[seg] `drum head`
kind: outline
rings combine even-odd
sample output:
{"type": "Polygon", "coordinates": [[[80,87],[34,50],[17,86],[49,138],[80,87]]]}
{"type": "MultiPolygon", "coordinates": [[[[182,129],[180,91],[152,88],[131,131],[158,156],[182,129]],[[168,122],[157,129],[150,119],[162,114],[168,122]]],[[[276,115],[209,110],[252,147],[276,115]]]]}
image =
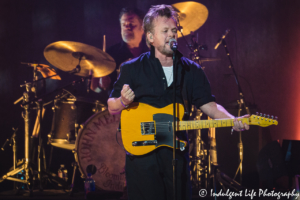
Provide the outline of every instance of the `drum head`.
{"type": "Polygon", "coordinates": [[[123,192],[126,184],[125,175],[125,158],[126,154],[123,148],[120,132],[116,132],[119,126],[120,115],[110,115],[107,110],[102,112],[99,112],[86,121],[83,128],[80,131],[76,140],[75,149],[75,158],[78,163],[83,178],[87,176],[87,173],[91,173],[97,188],[108,191],[119,191],[123,192]]]}

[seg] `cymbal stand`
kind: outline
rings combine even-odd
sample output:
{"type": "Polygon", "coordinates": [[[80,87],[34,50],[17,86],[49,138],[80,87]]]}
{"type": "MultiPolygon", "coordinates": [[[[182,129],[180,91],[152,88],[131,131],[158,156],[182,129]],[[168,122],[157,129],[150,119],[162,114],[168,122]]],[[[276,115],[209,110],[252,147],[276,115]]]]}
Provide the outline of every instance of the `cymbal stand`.
{"type": "MultiPolygon", "coordinates": [[[[191,31],[191,38],[192,44],[189,44],[182,32],[182,29],[183,27],[179,25],[178,27],[178,31],[181,33],[182,37],[187,45],[190,51],[190,59],[194,61],[200,65],[202,64],[201,57],[199,53],[199,50],[208,50],[207,45],[199,45],[195,38],[194,32],[191,31]]],[[[201,66],[202,69],[205,69],[203,68],[205,67],[201,66]]]]}
{"type": "Polygon", "coordinates": [[[38,137],[39,141],[38,146],[38,156],[37,154],[38,162],[38,176],[39,184],[39,188],[42,192],[43,189],[42,184],[41,178],[42,180],[41,169],[41,151],[42,145],[41,130],[41,126],[43,114],[42,113],[43,107],[42,100],[38,100],[36,103],[37,107],[37,109],[39,113],[37,116],[38,120],[38,127],[39,127],[37,131],[38,133],[38,137]]]}
{"type": "MultiPolygon", "coordinates": [[[[191,171],[191,175],[194,186],[198,193],[199,188],[207,188],[208,184],[208,180],[209,170],[207,162],[208,158],[208,152],[206,148],[205,144],[201,137],[201,129],[197,129],[199,130],[192,131],[192,135],[189,135],[189,140],[194,144],[190,146],[191,150],[190,161],[191,171]]],[[[192,120],[200,120],[203,113],[193,105],[192,105],[191,109],[190,118],[192,120]]]]}
{"type": "MultiPolygon", "coordinates": [[[[250,116],[250,112],[249,109],[246,105],[241,87],[240,86],[239,80],[232,62],[230,55],[225,39],[222,39],[222,45],[223,45],[230,64],[229,68],[231,68],[233,72],[237,86],[238,86],[239,98],[237,101],[239,105],[238,113],[238,117],[242,116],[241,115],[242,107],[244,107],[248,115],[249,114],[250,116]]],[[[239,170],[240,173],[240,184],[242,184],[242,172],[243,154],[243,147],[241,131],[239,133],[239,142],[238,146],[240,159],[240,162],[234,178],[233,178],[234,180],[237,174],[239,170]]]]}
{"type": "MultiPolygon", "coordinates": [[[[5,142],[1,149],[2,151],[6,150],[4,149],[6,145],[9,141],[10,141],[9,147],[10,146],[12,146],[13,152],[13,170],[15,170],[17,166],[17,148],[16,137],[16,133],[18,129],[12,128],[13,132],[12,136],[11,136],[10,140],[8,138],[5,142]]],[[[16,184],[15,182],[14,185],[14,189],[17,189],[16,184]]]]}
{"type": "Polygon", "coordinates": [[[32,177],[30,171],[30,162],[31,162],[29,150],[29,139],[30,141],[29,130],[30,118],[29,118],[31,106],[31,101],[34,97],[34,89],[32,89],[32,83],[26,83],[22,86],[26,86],[26,90],[23,94],[23,103],[22,107],[24,108],[24,113],[23,111],[22,115],[24,119],[25,126],[24,130],[25,136],[25,146],[24,163],[19,167],[17,169],[14,162],[14,169],[6,174],[0,179],[0,183],[1,182],[6,179],[9,180],[22,183],[27,184],[30,194],[31,196],[32,194],[32,177]],[[24,170],[25,172],[25,178],[24,180],[13,177],[15,175],[24,170]]]}

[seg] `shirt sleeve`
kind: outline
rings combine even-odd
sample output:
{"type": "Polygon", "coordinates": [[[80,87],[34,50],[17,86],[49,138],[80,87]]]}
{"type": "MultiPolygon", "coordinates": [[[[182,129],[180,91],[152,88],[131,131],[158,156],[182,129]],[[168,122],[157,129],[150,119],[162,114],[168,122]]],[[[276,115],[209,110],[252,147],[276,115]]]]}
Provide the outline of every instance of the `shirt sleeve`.
{"type": "Polygon", "coordinates": [[[210,84],[204,72],[200,67],[201,66],[196,66],[193,78],[192,85],[193,83],[192,104],[194,105],[198,108],[207,103],[216,101],[215,100],[215,98],[211,93],[211,91],[210,84]]]}
{"type": "Polygon", "coordinates": [[[118,78],[116,82],[114,83],[112,93],[111,91],[110,98],[117,98],[121,96],[121,91],[123,87],[124,84],[128,84],[131,88],[131,78],[130,76],[129,65],[128,65],[125,63],[120,66],[120,73],[118,78]]]}

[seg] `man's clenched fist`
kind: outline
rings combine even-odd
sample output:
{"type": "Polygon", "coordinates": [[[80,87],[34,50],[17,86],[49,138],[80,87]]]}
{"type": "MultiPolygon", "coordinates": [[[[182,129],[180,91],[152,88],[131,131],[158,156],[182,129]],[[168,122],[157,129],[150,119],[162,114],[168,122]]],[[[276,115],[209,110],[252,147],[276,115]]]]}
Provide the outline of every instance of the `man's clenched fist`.
{"type": "Polygon", "coordinates": [[[121,99],[120,99],[123,104],[127,106],[128,105],[133,102],[135,95],[133,91],[131,89],[128,84],[124,84],[122,89],[121,92],[121,99]]]}

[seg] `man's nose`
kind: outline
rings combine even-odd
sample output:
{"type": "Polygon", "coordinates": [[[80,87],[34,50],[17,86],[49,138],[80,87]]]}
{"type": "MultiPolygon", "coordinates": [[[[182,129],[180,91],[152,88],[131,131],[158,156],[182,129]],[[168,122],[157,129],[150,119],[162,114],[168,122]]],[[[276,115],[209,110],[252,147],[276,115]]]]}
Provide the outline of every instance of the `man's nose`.
{"type": "Polygon", "coordinates": [[[175,38],[175,33],[172,31],[168,31],[168,37],[171,38],[175,38]]]}
{"type": "Polygon", "coordinates": [[[125,28],[127,29],[131,29],[132,28],[130,23],[125,23],[125,28]]]}

